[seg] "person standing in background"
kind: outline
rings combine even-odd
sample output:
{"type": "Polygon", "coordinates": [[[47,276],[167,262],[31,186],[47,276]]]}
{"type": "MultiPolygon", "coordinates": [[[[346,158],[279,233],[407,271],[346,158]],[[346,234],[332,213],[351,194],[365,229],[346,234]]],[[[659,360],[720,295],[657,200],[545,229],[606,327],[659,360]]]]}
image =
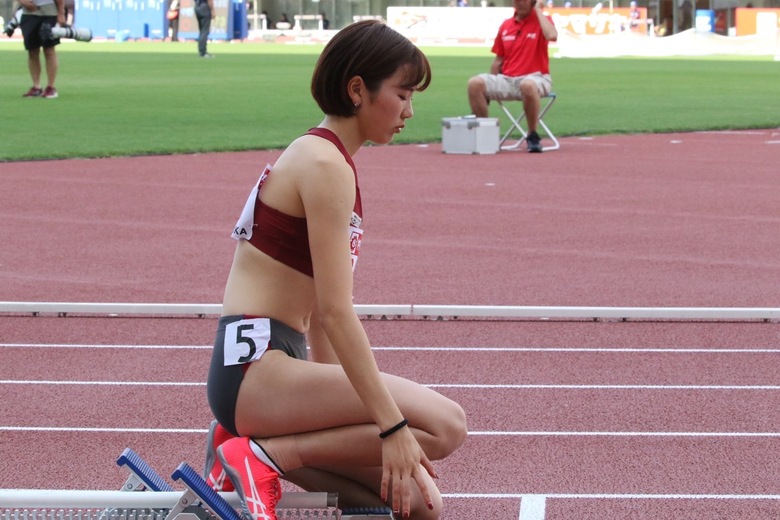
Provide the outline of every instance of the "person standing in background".
{"type": "Polygon", "coordinates": [[[166,16],[169,23],[170,35],[170,41],[174,42],[178,42],[179,19],[180,17],[180,0],[171,0],[168,11],[166,16]]]}
{"type": "Polygon", "coordinates": [[[28,54],[28,67],[33,85],[22,97],[41,97],[49,99],[58,98],[58,93],[54,86],[58,70],[58,61],[55,48],[60,42],[59,38],[53,37],[51,29],[57,24],[65,26],[66,22],[64,0],[19,0],[23,12],[19,24],[23,35],[25,48],[28,54]],[[47,82],[45,89],[41,89],[41,80],[42,66],[40,56],[42,47],[46,66],[47,82]]]}
{"type": "Polygon", "coordinates": [[[196,0],[195,12],[199,27],[198,50],[200,57],[205,58],[212,58],[213,56],[207,52],[207,47],[208,37],[210,30],[211,21],[213,17],[214,9],[214,5],[213,0],[196,0]]]}

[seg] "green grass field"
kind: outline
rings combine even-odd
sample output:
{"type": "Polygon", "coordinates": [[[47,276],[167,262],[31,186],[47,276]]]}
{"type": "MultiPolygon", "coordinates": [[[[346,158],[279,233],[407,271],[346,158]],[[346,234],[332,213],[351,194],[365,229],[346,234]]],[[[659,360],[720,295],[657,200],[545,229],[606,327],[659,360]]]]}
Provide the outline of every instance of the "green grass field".
{"type": "MultiPolygon", "coordinates": [[[[59,47],[60,73],[56,84],[61,96],[54,100],[21,98],[31,84],[21,40],[0,43],[0,161],[77,157],[94,157],[281,148],[309,127],[317,125],[323,116],[309,94],[309,80],[321,46],[224,43],[209,46],[216,59],[198,59],[194,42],[176,44],[157,42],[65,42],[59,47]]],[[[770,58],[712,58],[692,59],[551,59],[551,68],[558,101],[544,120],[560,136],[722,129],[768,128],[780,125],[780,97],[778,91],[780,64],[770,58]]],[[[469,76],[487,69],[493,57],[487,48],[425,48],[433,65],[433,82],[428,91],[415,95],[415,116],[395,143],[440,141],[442,118],[469,114],[465,86],[469,76]]]]}

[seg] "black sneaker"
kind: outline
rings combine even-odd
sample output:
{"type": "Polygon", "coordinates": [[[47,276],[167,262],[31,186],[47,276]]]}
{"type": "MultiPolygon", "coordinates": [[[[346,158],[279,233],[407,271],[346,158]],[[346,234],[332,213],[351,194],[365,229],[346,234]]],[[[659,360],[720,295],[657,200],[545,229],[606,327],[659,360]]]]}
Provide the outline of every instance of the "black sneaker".
{"type": "Polygon", "coordinates": [[[531,153],[540,153],[543,151],[542,148],[539,135],[535,131],[531,131],[528,135],[526,139],[528,152],[531,153]]]}

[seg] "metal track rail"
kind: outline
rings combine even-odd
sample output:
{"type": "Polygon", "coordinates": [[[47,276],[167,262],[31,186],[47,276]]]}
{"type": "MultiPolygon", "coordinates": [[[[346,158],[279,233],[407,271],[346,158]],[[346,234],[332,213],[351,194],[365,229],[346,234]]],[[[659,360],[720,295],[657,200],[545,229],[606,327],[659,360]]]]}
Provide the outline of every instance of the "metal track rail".
{"type": "MultiPolygon", "coordinates": [[[[355,305],[355,310],[361,317],[382,319],[407,317],[429,319],[459,318],[549,320],[717,320],[728,321],[780,321],[780,308],[758,307],[600,307],[574,306],[507,306],[392,304],[388,305],[355,305]]],[[[29,314],[33,315],[52,314],[63,316],[83,314],[106,316],[193,316],[197,317],[218,316],[222,310],[220,304],[93,303],[59,302],[0,302],[0,314],[29,314]]]]}

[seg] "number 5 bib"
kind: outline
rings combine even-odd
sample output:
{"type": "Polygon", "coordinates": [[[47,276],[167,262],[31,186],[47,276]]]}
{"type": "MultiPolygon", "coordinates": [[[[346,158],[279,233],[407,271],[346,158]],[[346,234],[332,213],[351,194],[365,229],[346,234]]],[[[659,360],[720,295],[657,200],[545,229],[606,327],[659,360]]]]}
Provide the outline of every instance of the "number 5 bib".
{"type": "Polygon", "coordinates": [[[259,360],[270,347],[271,330],[270,319],[266,318],[248,318],[226,324],[224,348],[224,366],[228,366],[253,362],[259,360]]]}

